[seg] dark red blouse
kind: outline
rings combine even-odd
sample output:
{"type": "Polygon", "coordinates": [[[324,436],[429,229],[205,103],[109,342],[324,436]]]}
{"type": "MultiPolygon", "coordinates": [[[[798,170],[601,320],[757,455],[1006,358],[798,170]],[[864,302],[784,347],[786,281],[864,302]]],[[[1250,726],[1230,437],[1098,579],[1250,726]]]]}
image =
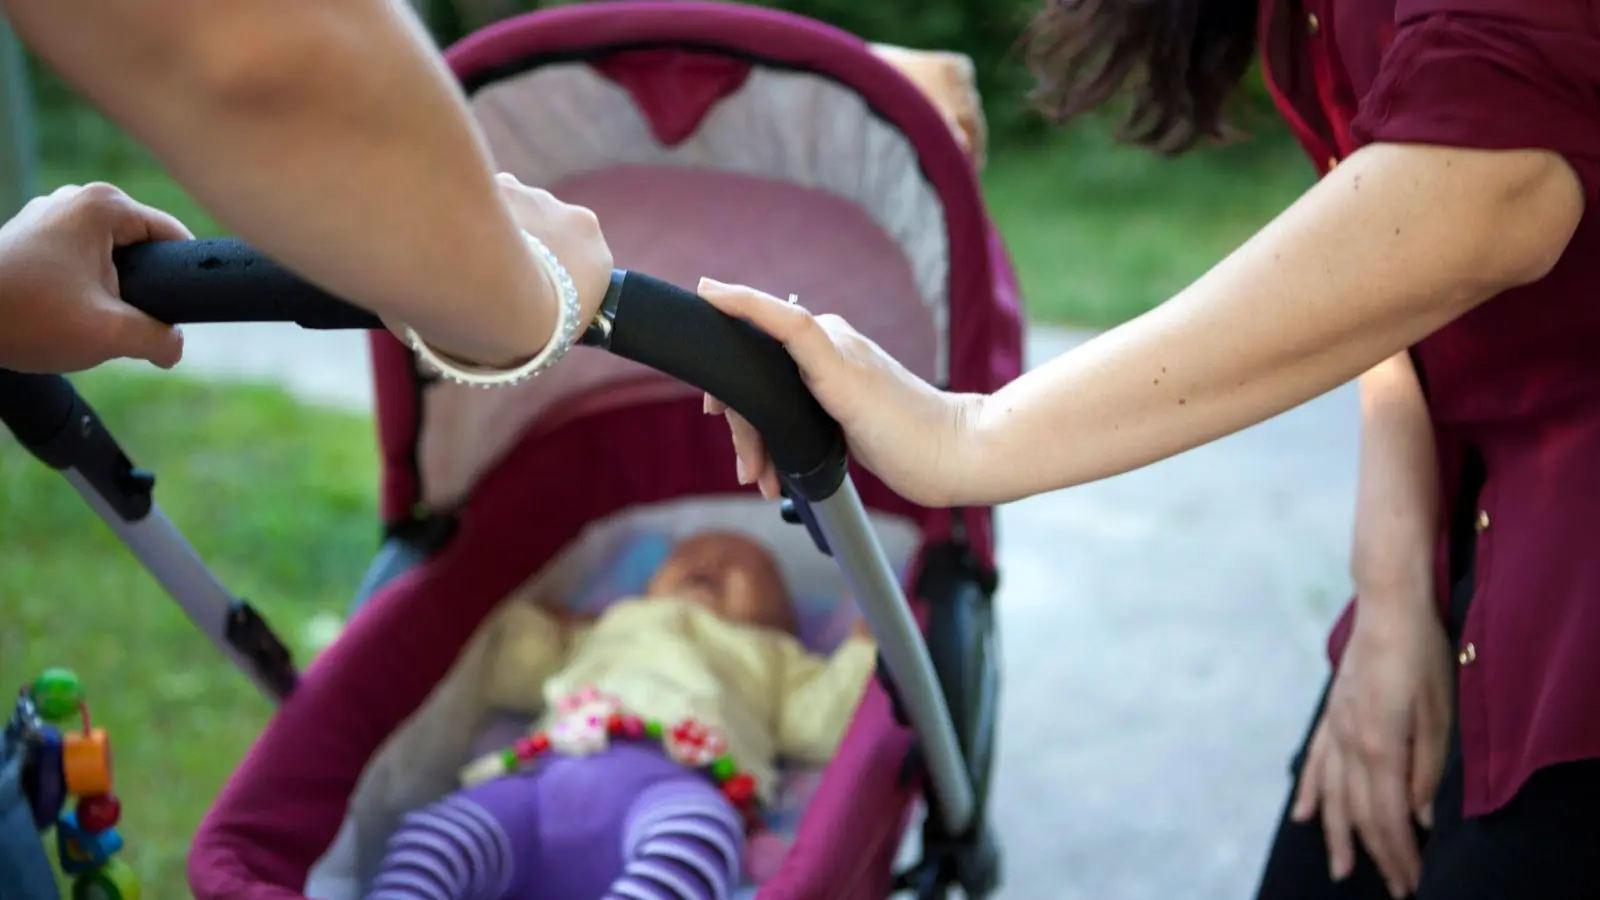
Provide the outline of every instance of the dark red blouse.
{"type": "MultiPolygon", "coordinates": [[[[1415,348],[1438,438],[1447,522],[1471,516],[1477,530],[1475,593],[1459,648],[1459,712],[1465,764],[1467,815],[1480,815],[1507,804],[1530,774],[1555,763],[1600,757],[1600,210],[1600,0],[1262,0],[1260,39],[1273,97],[1321,173],[1368,142],[1415,143],[1489,149],[1546,148],[1562,153],[1582,180],[1588,206],[1573,241],[1553,272],[1540,282],[1505,293],[1437,332],[1415,348]],[[1476,509],[1463,509],[1456,495],[1462,460],[1471,449],[1481,454],[1488,473],[1476,509]]],[[[1347,608],[1330,640],[1331,657],[1339,659],[1354,611],[1347,608]]],[[[1438,564],[1441,611],[1445,608],[1448,542],[1441,533],[1438,564]]]]}

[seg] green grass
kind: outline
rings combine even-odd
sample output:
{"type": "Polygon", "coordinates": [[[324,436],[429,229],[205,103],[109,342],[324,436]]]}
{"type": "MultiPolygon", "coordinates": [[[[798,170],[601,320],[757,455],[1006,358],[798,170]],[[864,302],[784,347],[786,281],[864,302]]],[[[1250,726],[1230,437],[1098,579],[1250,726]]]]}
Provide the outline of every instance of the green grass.
{"type": "MultiPolygon", "coordinates": [[[[96,723],[110,729],[124,814],[125,858],[143,879],[148,900],[188,897],[183,865],[189,839],[208,805],[268,717],[271,706],[196,630],[64,481],[23,452],[0,431],[0,690],[12,691],[45,667],[68,666],[84,679],[96,723]]],[[[344,610],[376,543],[374,438],[369,422],[358,416],[308,409],[273,389],[199,384],[179,377],[116,369],[74,379],[135,461],[158,473],[157,499],[227,586],[252,600],[304,661],[308,626],[319,614],[344,610]]]]}
{"type": "Polygon", "coordinates": [[[1312,170],[1296,148],[1277,132],[1263,137],[1258,143],[1206,150],[1173,161],[1140,151],[1113,147],[1105,132],[1084,128],[1061,135],[1043,146],[998,153],[984,179],[989,206],[1009,245],[1022,282],[1026,307],[1033,320],[1103,327],[1118,324],[1159,304],[1209,269],[1283,209],[1312,183],[1312,170]]]}

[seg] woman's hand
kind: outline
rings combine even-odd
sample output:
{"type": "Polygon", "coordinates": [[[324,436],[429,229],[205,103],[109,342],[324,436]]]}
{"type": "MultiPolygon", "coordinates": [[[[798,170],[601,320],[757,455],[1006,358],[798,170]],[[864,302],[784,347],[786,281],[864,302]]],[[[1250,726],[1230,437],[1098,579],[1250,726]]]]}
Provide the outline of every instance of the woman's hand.
{"type": "MultiPolygon", "coordinates": [[[[609,287],[614,264],[612,253],[604,237],[597,216],[587,208],[563,202],[547,191],[524,185],[508,172],[497,175],[502,197],[519,227],[539,238],[555,255],[572,278],[578,292],[583,328],[595,317],[609,287]]],[[[550,284],[551,296],[556,298],[556,285],[550,284]]]]}
{"type": "MultiPolygon", "coordinates": [[[[797,363],[802,379],[823,408],[841,425],[854,458],[905,498],[926,506],[942,505],[949,489],[946,473],[974,399],[941,392],[922,381],[836,315],[813,316],[808,310],[756,290],[702,279],[697,290],[706,300],[726,314],[746,320],[780,341],[797,363]]],[[[725,414],[732,430],[741,484],[757,483],[766,498],[779,496],[779,481],[759,434],[748,422],[714,398],[706,397],[707,414],[725,414]]]]}
{"type": "Polygon", "coordinates": [[[95,183],[84,186],[69,185],[33,200],[0,229],[0,367],[27,372],[76,372],[119,358],[141,359],[169,369],[181,359],[183,344],[181,331],[157,321],[122,301],[111,251],[116,247],[144,242],[193,239],[188,229],[172,216],[140,203],[112,185],[95,183]]]}
{"type": "Polygon", "coordinates": [[[1352,832],[1359,837],[1396,898],[1412,895],[1420,883],[1421,861],[1412,821],[1431,828],[1433,798],[1444,769],[1452,711],[1452,668],[1448,638],[1429,597],[1391,598],[1370,604],[1358,599],[1357,618],[1304,766],[1292,814],[1295,821],[1307,822],[1320,808],[1329,857],[1330,877],[1337,881],[1351,875],[1355,859],[1352,832]]]}
{"type": "MultiPolygon", "coordinates": [[[[501,172],[496,178],[501,199],[518,227],[538,238],[557,258],[573,280],[579,299],[579,335],[596,316],[610,284],[613,257],[594,213],[587,208],[562,202],[547,191],[522,184],[512,174],[501,172]]],[[[537,347],[543,347],[553,332],[559,300],[559,287],[537,267],[541,274],[547,304],[543,314],[536,317],[542,332],[537,347]]],[[[520,364],[527,358],[482,360],[439,339],[430,332],[420,335],[435,349],[468,362],[507,369],[520,364]]],[[[407,343],[407,324],[391,317],[381,316],[388,329],[403,343],[407,343]]]]}

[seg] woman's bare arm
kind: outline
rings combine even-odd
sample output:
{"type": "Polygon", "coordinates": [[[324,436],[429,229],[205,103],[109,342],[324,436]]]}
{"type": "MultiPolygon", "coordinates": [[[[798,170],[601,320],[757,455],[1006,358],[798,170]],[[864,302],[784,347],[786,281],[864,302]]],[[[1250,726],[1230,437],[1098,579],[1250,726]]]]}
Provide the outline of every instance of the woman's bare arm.
{"type": "Polygon", "coordinates": [[[1351,565],[1360,603],[1432,602],[1433,566],[1439,515],[1439,475],[1433,432],[1422,387],[1409,355],[1403,352],[1379,364],[1360,377],[1361,413],[1360,463],[1351,565]]]}
{"type": "Polygon", "coordinates": [[[42,59],[151,149],[163,165],[223,224],[303,276],[386,317],[408,322],[447,351],[476,360],[501,361],[531,355],[549,339],[556,303],[500,197],[485,146],[467,114],[462,96],[414,14],[397,0],[9,0],[3,9],[20,36],[42,59]]]}
{"type": "Polygon", "coordinates": [[[1584,198],[1575,173],[1561,157],[1541,150],[1484,151],[1414,145],[1373,145],[1353,155],[1241,248],[1165,305],[1029,373],[991,396],[971,398],[941,476],[951,504],[1001,502],[1131,470],[1251,425],[1338,386],[1508,288],[1538,280],[1556,264],[1583,214],[1584,198]]]}

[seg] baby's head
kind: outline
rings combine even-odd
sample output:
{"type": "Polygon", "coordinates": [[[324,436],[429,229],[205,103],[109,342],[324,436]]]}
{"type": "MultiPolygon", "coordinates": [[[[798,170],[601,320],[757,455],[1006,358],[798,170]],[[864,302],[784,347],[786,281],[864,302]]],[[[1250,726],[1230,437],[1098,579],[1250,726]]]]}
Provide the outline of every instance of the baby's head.
{"type": "Polygon", "coordinates": [[[790,597],[774,558],[764,546],[742,535],[730,532],[707,531],[681,541],[650,580],[646,592],[652,596],[669,596],[701,604],[729,621],[794,633],[798,625],[790,597]]]}

